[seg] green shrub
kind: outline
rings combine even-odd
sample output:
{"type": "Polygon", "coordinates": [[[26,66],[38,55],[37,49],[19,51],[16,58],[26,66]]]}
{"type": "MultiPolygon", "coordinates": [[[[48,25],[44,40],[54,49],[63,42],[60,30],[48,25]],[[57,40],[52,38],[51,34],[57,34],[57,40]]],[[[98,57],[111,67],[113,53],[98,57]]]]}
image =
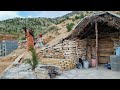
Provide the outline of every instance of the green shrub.
{"type": "Polygon", "coordinates": [[[70,19],[68,18],[70,17],[66,16],[66,20],[70,19]]]}
{"type": "Polygon", "coordinates": [[[79,19],[79,16],[75,16],[75,20],[79,19]]]}
{"type": "Polygon", "coordinates": [[[82,13],[81,13],[79,18],[81,19],[84,18],[84,14],[82,13]]]}
{"type": "Polygon", "coordinates": [[[32,59],[26,59],[25,58],[24,63],[28,63],[32,66],[32,70],[34,70],[38,64],[38,58],[36,52],[34,48],[31,48],[30,50],[32,53],[32,59]]]}
{"type": "Polygon", "coordinates": [[[74,25],[74,23],[68,23],[66,26],[66,27],[69,33],[70,30],[71,31],[74,25]]]}
{"type": "Polygon", "coordinates": [[[56,26],[51,26],[53,27],[48,28],[48,32],[49,31],[55,30],[53,31],[58,30],[60,29],[56,26]]]}
{"type": "Polygon", "coordinates": [[[75,20],[75,18],[72,18],[73,23],[75,20]]]}

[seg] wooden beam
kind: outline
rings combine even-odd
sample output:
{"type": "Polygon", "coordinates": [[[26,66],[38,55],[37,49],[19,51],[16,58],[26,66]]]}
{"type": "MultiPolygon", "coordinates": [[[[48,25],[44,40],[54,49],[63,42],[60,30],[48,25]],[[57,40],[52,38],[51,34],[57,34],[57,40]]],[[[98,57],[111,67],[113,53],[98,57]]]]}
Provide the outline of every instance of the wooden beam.
{"type": "Polygon", "coordinates": [[[98,69],[98,27],[96,26],[98,26],[97,22],[95,22],[95,26],[96,38],[96,69],[98,69]]]}

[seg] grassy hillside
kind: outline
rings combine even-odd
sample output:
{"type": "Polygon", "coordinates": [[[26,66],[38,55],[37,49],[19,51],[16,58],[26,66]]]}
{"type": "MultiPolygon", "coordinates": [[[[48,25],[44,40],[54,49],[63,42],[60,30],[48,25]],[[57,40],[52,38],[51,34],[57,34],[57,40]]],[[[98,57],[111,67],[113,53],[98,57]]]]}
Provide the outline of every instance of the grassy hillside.
{"type": "Polygon", "coordinates": [[[45,34],[46,32],[52,30],[50,29],[56,30],[54,29],[58,29],[58,28],[54,26],[52,27],[50,26],[54,24],[54,20],[47,18],[13,18],[15,19],[10,19],[2,21],[0,21],[0,33],[3,34],[20,35],[18,34],[20,34],[20,30],[24,27],[33,28],[34,32],[35,30],[35,35],[37,35],[37,33],[41,33],[45,34]]]}

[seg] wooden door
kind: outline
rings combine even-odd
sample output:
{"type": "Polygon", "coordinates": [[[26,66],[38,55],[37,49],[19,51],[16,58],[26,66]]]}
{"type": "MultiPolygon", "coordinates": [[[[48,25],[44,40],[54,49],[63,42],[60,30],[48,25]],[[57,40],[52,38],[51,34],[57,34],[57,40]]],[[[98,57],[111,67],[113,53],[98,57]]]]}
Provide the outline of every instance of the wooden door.
{"type": "Polygon", "coordinates": [[[108,62],[110,59],[110,55],[113,55],[114,51],[114,47],[113,49],[114,46],[113,41],[109,38],[105,38],[107,39],[99,39],[99,40],[98,44],[99,42],[98,47],[98,63],[104,64],[108,62]]]}

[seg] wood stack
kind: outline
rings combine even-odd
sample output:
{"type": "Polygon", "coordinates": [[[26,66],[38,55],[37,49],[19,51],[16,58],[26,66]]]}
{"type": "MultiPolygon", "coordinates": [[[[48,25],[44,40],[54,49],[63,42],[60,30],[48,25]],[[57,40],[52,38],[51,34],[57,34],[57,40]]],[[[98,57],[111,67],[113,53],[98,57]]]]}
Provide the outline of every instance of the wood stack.
{"type": "Polygon", "coordinates": [[[72,40],[67,40],[63,41],[63,43],[58,44],[52,47],[50,47],[45,49],[40,53],[43,53],[43,57],[44,56],[41,60],[41,63],[44,64],[52,65],[56,65],[61,67],[61,70],[66,70],[74,68],[76,63],[77,58],[77,54],[82,60],[85,60],[86,58],[86,46],[87,42],[84,40],[76,40],[78,41],[72,40]]]}
{"type": "Polygon", "coordinates": [[[46,58],[53,58],[64,59],[63,51],[62,46],[62,44],[59,44],[55,45],[55,46],[44,49],[41,53],[43,53],[43,57],[46,58]]]}
{"type": "Polygon", "coordinates": [[[87,41],[87,47],[89,47],[91,51],[89,52],[91,52],[90,55],[91,58],[89,59],[96,59],[96,50],[95,46],[96,48],[96,43],[95,39],[92,39],[88,38],[87,41]]]}
{"type": "Polygon", "coordinates": [[[86,46],[87,44],[86,40],[78,40],[76,41],[78,50],[78,56],[83,60],[87,59],[86,58],[87,48],[86,46]]]}
{"type": "Polygon", "coordinates": [[[80,57],[83,61],[84,60],[86,59],[86,50],[87,52],[86,45],[87,44],[86,40],[75,40],[77,41],[70,40],[66,40],[64,41],[63,42],[63,43],[58,44],[52,47],[47,48],[41,52],[43,52],[44,59],[45,58],[49,58],[64,59],[68,59],[77,60],[77,53],[79,58],[80,57]]]}
{"type": "Polygon", "coordinates": [[[48,58],[42,58],[41,60],[41,64],[54,65],[58,65],[56,66],[60,67],[61,70],[67,70],[71,69],[75,67],[75,63],[74,60],[68,59],[62,59],[48,58]]]}
{"type": "Polygon", "coordinates": [[[62,43],[58,44],[53,47],[55,51],[62,52],[62,43]]]}
{"type": "Polygon", "coordinates": [[[76,55],[76,41],[66,40],[63,42],[63,47],[64,55],[66,59],[74,59],[75,61],[76,55]]]}

